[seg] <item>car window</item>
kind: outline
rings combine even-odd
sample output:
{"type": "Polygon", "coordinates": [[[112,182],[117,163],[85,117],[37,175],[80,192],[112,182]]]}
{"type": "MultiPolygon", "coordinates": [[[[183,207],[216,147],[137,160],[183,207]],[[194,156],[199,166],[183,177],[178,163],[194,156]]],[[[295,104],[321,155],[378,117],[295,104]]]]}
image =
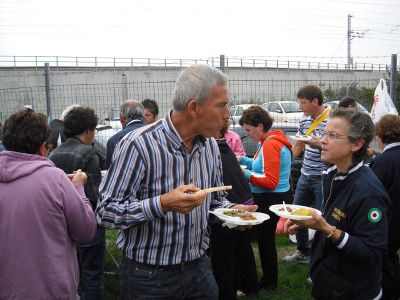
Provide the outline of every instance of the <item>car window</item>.
{"type": "Polygon", "coordinates": [[[300,103],[294,102],[284,102],[286,103],[281,103],[281,104],[283,108],[286,113],[301,112],[301,110],[299,104],[300,103]]]}
{"type": "Polygon", "coordinates": [[[278,104],[274,103],[273,102],[270,106],[269,110],[272,112],[277,112],[277,110],[281,110],[280,106],[278,104]]]}

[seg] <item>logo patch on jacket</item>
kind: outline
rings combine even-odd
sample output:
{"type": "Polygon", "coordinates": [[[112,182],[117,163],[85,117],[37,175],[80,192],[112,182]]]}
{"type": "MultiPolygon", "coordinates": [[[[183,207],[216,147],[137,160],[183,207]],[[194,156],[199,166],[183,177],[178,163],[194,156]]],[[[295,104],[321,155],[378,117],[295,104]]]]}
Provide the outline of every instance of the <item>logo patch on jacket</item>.
{"type": "Polygon", "coordinates": [[[368,220],[373,223],[375,223],[380,221],[382,217],[382,215],[381,211],[377,208],[371,208],[369,211],[368,216],[368,220]]]}
{"type": "Polygon", "coordinates": [[[338,221],[341,221],[342,218],[346,218],[346,213],[345,213],[339,209],[335,207],[332,213],[332,217],[338,221]]]}

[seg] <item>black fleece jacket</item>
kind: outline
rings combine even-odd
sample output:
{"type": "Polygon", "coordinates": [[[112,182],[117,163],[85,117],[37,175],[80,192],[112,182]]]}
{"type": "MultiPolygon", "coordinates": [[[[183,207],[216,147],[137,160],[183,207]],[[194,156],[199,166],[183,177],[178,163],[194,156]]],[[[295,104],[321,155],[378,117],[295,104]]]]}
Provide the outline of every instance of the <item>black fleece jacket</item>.
{"type": "MultiPolygon", "coordinates": [[[[320,232],[315,235],[311,251],[311,258],[310,275],[314,283],[318,281],[318,274],[322,266],[353,285],[351,299],[372,299],[378,295],[381,289],[382,260],[387,248],[388,227],[390,208],[390,201],[384,188],[371,169],[360,162],[351,167],[347,173],[338,173],[336,165],[323,172],[323,188],[325,203],[323,215],[329,224],[335,226],[343,232],[339,241],[335,244],[320,232]]],[[[326,281],[320,285],[327,285],[326,281]]],[[[327,288],[323,286],[319,288],[327,288]]]]}

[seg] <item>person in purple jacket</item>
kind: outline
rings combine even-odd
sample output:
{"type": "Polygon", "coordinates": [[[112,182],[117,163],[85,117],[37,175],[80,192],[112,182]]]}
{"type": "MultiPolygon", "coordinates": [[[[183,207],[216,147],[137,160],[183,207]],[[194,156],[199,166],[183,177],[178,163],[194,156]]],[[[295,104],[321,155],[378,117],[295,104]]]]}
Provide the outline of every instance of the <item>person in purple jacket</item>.
{"type": "Polygon", "coordinates": [[[3,140],[6,150],[0,154],[0,299],[80,299],[77,293],[78,281],[78,268],[75,241],[92,239],[96,230],[96,223],[91,205],[85,195],[83,186],[87,180],[87,175],[79,170],[70,179],[47,158],[48,150],[47,143],[50,133],[46,115],[23,109],[11,115],[5,122],[3,128],[3,140]]]}

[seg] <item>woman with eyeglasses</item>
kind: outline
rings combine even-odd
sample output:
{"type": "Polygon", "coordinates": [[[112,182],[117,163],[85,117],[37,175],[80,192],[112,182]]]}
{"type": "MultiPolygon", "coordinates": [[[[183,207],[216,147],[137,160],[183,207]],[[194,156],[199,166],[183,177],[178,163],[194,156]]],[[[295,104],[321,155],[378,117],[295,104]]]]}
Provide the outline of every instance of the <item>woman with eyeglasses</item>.
{"type": "Polygon", "coordinates": [[[364,165],[363,161],[367,156],[367,148],[374,135],[374,126],[370,117],[366,114],[342,108],[332,111],[322,139],[321,157],[323,161],[333,164],[323,174],[324,207],[322,217],[312,210],[312,219],[299,221],[288,220],[285,225],[285,231],[292,234],[302,227],[311,228],[317,230],[311,249],[310,276],[313,282],[312,295],[315,299],[381,299],[382,295],[381,281],[382,273],[382,258],[387,248],[388,226],[388,217],[390,213],[390,201],[384,188],[371,169],[364,165]]]}

